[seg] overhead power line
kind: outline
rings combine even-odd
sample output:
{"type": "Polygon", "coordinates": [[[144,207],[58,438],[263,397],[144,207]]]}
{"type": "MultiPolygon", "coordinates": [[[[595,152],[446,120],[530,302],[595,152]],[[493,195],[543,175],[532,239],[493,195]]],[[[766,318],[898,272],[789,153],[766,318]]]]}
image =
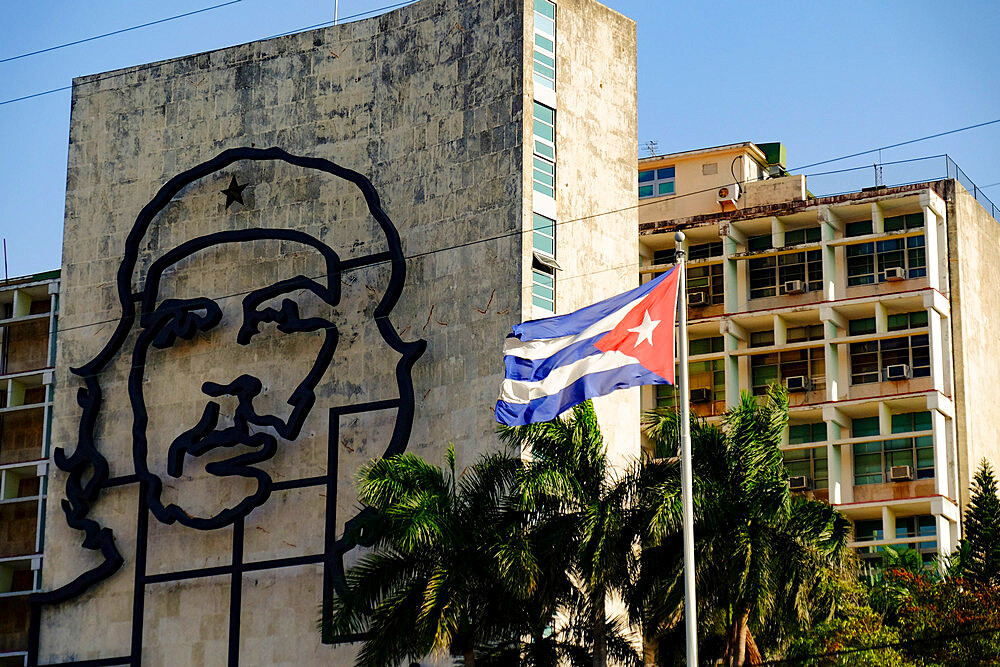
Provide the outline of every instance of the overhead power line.
{"type": "Polygon", "coordinates": [[[242,2],[244,0],[231,0],[223,3],[208,7],[125,28],[77,40],[56,45],[45,48],[0,59],[0,63],[4,63],[88,42],[120,34],[198,14],[242,2]]]}
{"type": "MultiPolygon", "coordinates": [[[[337,23],[342,23],[352,19],[356,19],[412,4],[418,0],[405,0],[405,1],[383,6],[348,16],[340,17],[337,23]]],[[[0,106],[31,99],[71,89],[71,84],[35,93],[0,101],[0,106]]],[[[143,65],[132,67],[125,71],[118,71],[94,78],[91,82],[97,82],[135,72],[146,70],[161,63],[149,63],[143,65]]],[[[331,20],[260,38],[261,39],[270,39],[293,34],[332,25],[336,22],[331,20]]],[[[243,0],[231,0],[228,4],[239,2],[243,0]]],[[[211,7],[200,11],[208,11],[211,7]]]]}
{"type": "Polygon", "coordinates": [[[788,171],[797,171],[834,162],[861,156],[889,149],[924,141],[931,139],[990,125],[1000,123],[1000,119],[993,120],[980,123],[933,134],[914,139],[874,148],[867,150],[831,159],[809,164],[798,166],[791,169],[788,171]]]}

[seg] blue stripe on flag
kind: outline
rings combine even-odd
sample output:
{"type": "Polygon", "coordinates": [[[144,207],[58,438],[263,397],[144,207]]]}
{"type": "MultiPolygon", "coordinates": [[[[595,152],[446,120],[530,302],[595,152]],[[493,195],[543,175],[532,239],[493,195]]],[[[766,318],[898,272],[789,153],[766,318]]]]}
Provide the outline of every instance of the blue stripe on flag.
{"type": "Polygon", "coordinates": [[[571,407],[587,399],[607,394],[613,391],[638,385],[657,384],[669,384],[665,379],[637,363],[610,370],[585,375],[555,394],[534,399],[525,404],[497,401],[495,412],[497,422],[509,426],[516,426],[553,419],[571,407]]]}
{"type": "Polygon", "coordinates": [[[517,381],[534,381],[543,380],[554,369],[578,361],[587,357],[603,353],[593,344],[608,332],[601,332],[593,337],[572,343],[549,357],[538,359],[526,359],[512,355],[504,356],[505,372],[505,378],[517,381]]]}
{"type": "Polygon", "coordinates": [[[676,267],[668,272],[634,289],[567,314],[536,320],[530,320],[513,326],[513,335],[522,341],[556,338],[579,333],[589,326],[625,306],[632,301],[646,295],[654,289],[676,269],[676,267]]]}

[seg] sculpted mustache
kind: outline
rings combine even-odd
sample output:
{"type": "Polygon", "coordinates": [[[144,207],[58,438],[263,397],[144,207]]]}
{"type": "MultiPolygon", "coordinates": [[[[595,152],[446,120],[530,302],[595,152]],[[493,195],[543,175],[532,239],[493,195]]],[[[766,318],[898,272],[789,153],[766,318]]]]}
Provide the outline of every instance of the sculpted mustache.
{"type": "Polygon", "coordinates": [[[201,418],[195,426],[182,433],[173,441],[168,450],[167,473],[173,477],[178,477],[182,474],[185,455],[189,454],[194,457],[200,456],[216,448],[243,445],[251,447],[259,447],[275,438],[267,433],[250,434],[248,428],[249,421],[246,417],[248,411],[252,415],[252,408],[241,405],[238,409],[234,425],[221,430],[216,430],[219,421],[220,407],[218,403],[210,402],[206,406],[201,418]]]}

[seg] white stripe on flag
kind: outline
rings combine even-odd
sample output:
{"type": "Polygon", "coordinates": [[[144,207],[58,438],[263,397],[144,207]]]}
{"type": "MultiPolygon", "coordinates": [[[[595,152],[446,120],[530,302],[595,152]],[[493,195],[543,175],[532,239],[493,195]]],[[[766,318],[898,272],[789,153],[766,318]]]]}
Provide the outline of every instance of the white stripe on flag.
{"type": "Polygon", "coordinates": [[[531,400],[558,393],[577,380],[587,374],[610,370],[639,363],[636,359],[617,351],[613,351],[591,356],[553,370],[545,379],[537,381],[517,381],[505,379],[501,387],[500,400],[510,403],[527,403],[531,400]]]}
{"type": "Polygon", "coordinates": [[[562,337],[546,339],[536,339],[523,341],[514,337],[506,338],[504,345],[504,355],[518,357],[531,360],[548,358],[578,340],[583,340],[612,329],[640,302],[648,295],[643,295],[605,317],[595,322],[579,333],[562,337]]]}

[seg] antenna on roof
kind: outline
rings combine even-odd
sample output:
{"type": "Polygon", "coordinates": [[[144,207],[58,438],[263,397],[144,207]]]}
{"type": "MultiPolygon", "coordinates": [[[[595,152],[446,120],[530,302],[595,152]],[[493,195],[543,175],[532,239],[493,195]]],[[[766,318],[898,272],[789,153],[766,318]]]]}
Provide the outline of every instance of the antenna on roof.
{"type": "Polygon", "coordinates": [[[655,140],[650,140],[645,143],[645,148],[649,153],[649,157],[655,157],[658,146],[658,142],[655,140]]]}

